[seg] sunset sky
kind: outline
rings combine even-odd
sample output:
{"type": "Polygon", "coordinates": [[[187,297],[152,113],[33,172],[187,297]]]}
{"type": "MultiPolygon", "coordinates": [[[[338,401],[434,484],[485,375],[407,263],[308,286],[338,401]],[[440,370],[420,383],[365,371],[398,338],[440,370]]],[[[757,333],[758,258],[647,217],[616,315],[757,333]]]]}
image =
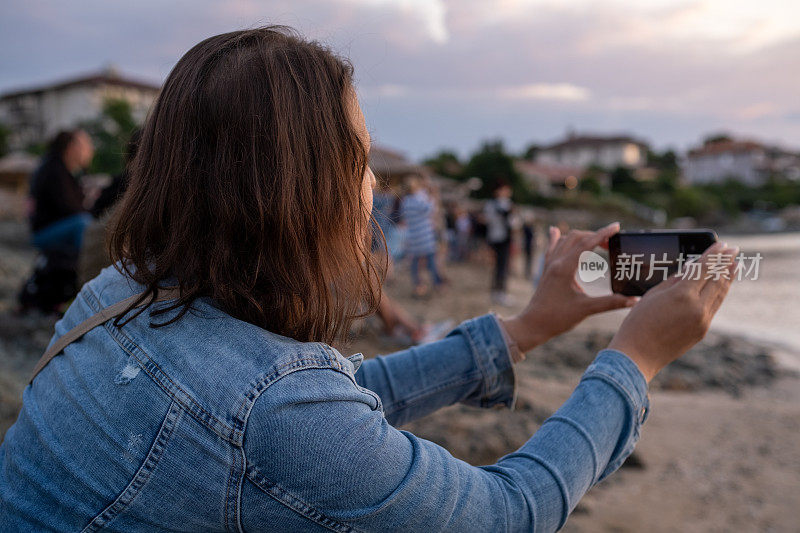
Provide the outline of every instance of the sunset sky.
{"type": "Polygon", "coordinates": [[[483,139],[501,138],[515,151],[532,142],[547,143],[562,137],[569,127],[581,133],[632,133],[660,147],[684,149],[708,133],[723,130],[800,150],[800,2],[793,0],[609,0],[602,2],[581,0],[451,1],[444,0],[212,1],[201,0],[112,2],[108,0],[64,2],[6,0],[0,9],[0,92],[94,71],[111,62],[124,73],[160,83],[180,56],[195,43],[216,33],[271,23],[289,24],[307,36],[321,40],[354,63],[362,105],[375,141],[419,158],[445,147],[466,154],[483,139]]]}

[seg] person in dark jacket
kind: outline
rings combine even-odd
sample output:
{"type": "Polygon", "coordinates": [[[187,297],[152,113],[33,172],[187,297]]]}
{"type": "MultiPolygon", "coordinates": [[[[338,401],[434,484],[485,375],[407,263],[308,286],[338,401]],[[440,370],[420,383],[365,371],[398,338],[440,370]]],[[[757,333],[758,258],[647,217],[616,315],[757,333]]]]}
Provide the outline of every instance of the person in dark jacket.
{"type": "Polygon", "coordinates": [[[30,219],[34,245],[41,250],[66,247],[79,250],[84,229],[91,219],[84,205],[84,194],[75,174],[86,167],[92,160],[94,149],[89,135],[84,130],[62,131],[57,134],[42,162],[32,176],[30,193],[33,209],[30,219]]]}
{"type": "Polygon", "coordinates": [[[533,215],[527,215],[524,220],[522,227],[523,239],[524,261],[524,274],[526,280],[532,280],[532,275],[533,260],[536,250],[536,230],[535,221],[533,215]]]}
{"type": "Polygon", "coordinates": [[[85,230],[91,220],[91,216],[84,207],[84,194],[76,175],[91,162],[94,152],[90,137],[83,129],[57,133],[40,165],[32,176],[30,192],[31,206],[30,220],[33,245],[40,250],[32,275],[24,284],[18,296],[21,311],[35,308],[48,313],[59,313],[63,304],[71,300],[77,293],[77,261],[85,230]]]}
{"type": "Polygon", "coordinates": [[[492,302],[508,307],[512,302],[506,291],[512,236],[513,205],[511,200],[512,192],[511,186],[506,182],[502,181],[496,185],[494,192],[494,198],[486,202],[484,209],[484,216],[487,226],[486,238],[495,255],[495,265],[492,286],[492,302]]]}

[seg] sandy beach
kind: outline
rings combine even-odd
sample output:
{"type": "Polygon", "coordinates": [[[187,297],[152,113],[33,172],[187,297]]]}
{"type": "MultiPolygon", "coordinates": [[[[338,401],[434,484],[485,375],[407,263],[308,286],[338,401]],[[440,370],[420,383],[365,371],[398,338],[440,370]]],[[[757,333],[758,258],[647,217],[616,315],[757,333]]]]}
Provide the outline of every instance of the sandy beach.
{"type": "MultiPolygon", "coordinates": [[[[765,238],[749,237],[742,249],[761,247],[765,260],[764,282],[736,285],[705,340],[655,380],[651,388],[652,410],[635,453],[618,473],[591,490],[568,521],[564,531],[761,531],[790,532],[800,530],[800,378],[794,370],[800,360],[800,343],[796,338],[798,284],[785,277],[800,253],[796,234],[765,238]]],[[[572,331],[534,350],[516,368],[518,395],[516,410],[483,410],[455,405],[403,428],[447,447],[455,456],[476,465],[489,464],[520,446],[569,395],[587,364],[606,343],[627,311],[619,311],[593,317],[572,331]]],[[[37,315],[19,317],[12,312],[14,295],[29,271],[34,255],[26,242],[25,230],[17,221],[0,222],[0,437],[16,418],[26,378],[51,336],[54,319],[37,315]]],[[[511,281],[515,307],[492,309],[489,303],[489,267],[480,257],[470,264],[448,265],[445,270],[450,284],[444,294],[422,299],[411,298],[406,264],[400,265],[385,289],[415,316],[430,321],[451,319],[455,322],[493,310],[505,316],[524,306],[533,288],[517,274],[511,281]]],[[[369,357],[404,347],[383,336],[375,318],[361,323],[352,343],[341,348],[349,353],[362,352],[369,357]]]]}

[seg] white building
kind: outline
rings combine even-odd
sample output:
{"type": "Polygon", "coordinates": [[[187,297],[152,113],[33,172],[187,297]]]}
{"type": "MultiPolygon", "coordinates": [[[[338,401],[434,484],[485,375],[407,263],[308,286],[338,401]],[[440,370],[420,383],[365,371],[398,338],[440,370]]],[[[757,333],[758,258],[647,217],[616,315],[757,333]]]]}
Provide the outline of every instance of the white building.
{"type": "Polygon", "coordinates": [[[725,139],[716,141],[707,142],[702,146],[688,152],[684,167],[684,175],[687,182],[696,184],[717,183],[732,179],[738,180],[749,185],[757,185],[763,182],[769,173],[770,161],[767,148],[756,142],[725,139]]]}
{"type": "Polygon", "coordinates": [[[106,100],[111,98],[127,100],[131,104],[134,117],[138,122],[142,122],[159,89],[157,85],[124,77],[111,67],[101,72],[55,83],[6,93],[0,96],[0,122],[11,131],[9,143],[11,149],[23,149],[30,145],[47,142],[58,131],[75,127],[83,122],[92,120],[98,117],[106,100]]]}
{"type": "Polygon", "coordinates": [[[612,169],[620,166],[632,168],[639,168],[647,165],[647,144],[628,136],[580,136],[571,134],[565,140],[543,148],[536,154],[536,162],[544,165],[585,168],[593,165],[597,165],[606,169],[612,169]]]}

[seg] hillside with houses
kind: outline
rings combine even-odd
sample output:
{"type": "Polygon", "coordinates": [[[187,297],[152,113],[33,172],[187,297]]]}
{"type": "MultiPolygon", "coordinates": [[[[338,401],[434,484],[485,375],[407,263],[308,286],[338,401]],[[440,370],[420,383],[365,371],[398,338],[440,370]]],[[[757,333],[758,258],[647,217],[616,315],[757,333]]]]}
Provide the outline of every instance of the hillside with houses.
{"type": "MultiPolygon", "coordinates": [[[[480,199],[485,196],[498,179],[513,183],[516,202],[540,208],[610,212],[639,221],[640,225],[686,227],[712,224],[739,230],[774,231],[800,228],[800,150],[723,133],[709,134],[688,150],[657,149],[635,134],[570,132],[548,144],[532,143],[522,154],[506,150],[502,141],[488,140],[466,157],[431,146],[431,156],[422,161],[413,161],[404,156],[401,147],[374,147],[370,162],[375,172],[389,182],[399,183],[412,172],[437,177],[453,194],[480,199]]],[[[27,179],[49,139],[59,130],[88,125],[100,142],[86,184],[101,187],[112,175],[121,171],[123,147],[131,131],[143,120],[159,89],[157,84],[128,77],[111,66],[96,72],[0,94],[0,188],[22,195],[28,189],[27,179]]]]}

